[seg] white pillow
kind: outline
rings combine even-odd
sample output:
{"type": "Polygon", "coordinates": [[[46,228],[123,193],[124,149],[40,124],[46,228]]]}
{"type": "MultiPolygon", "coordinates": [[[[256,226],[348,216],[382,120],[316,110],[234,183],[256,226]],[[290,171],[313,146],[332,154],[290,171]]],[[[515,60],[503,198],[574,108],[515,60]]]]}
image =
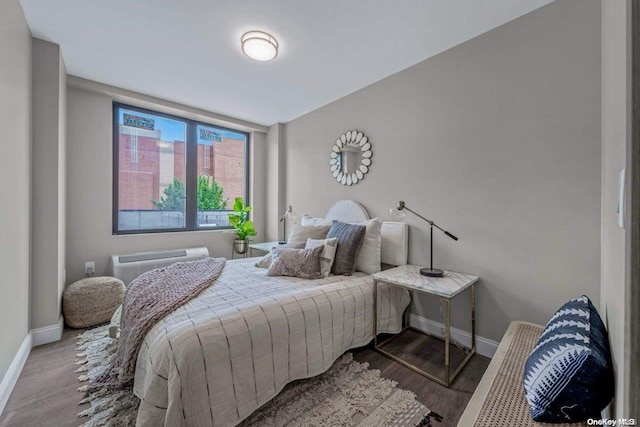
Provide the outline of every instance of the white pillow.
{"type": "MultiPolygon", "coordinates": [[[[358,254],[356,262],[356,270],[369,274],[372,274],[381,271],[381,231],[382,221],[379,217],[370,220],[349,223],[366,226],[366,235],[362,246],[358,254]]],[[[327,225],[331,225],[333,221],[324,218],[312,217],[303,213],[301,220],[301,225],[306,226],[315,225],[313,226],[327,225]]]]}
{"type": "Polygon", "coordinates": [[[328,277],[331,271],[334,261],[337,248],[337,238],[321,239],[316,239],[308,238],[305,247],[305,249],[313,248],[324,245],[324,249],[320,254],[320,260],[321,272],[324,277],[328,277]]]}
{"type": "Polygon", "coordinates": [[[313,225],[317,226],[320,225],[327,225],[331,226],[332,224],[332,220],[328,220],[324,218],[312,217],[306,214],[301,215],[301,220],[300,224],[304,226],[313,225]]]}
{"type": "Polygon", "coordinates": [[[332,224],[326,225],[308,225],[294,224],[290,232],[287,243],[288,245],[297,244],[301,244],[304,246],[306,243],[307,238],[318,239],[325,239],[332,224]]]}
{"type": "Polygon", "coordinates": [[[366,235],[362,246],[358,254],[356,262],[356,270],[369,274],[373,274],[381,271],[381,234],[382,220],[379,218],[375,218],[367,221],[356,222],[352,224],[366,225],[366,235]]]}

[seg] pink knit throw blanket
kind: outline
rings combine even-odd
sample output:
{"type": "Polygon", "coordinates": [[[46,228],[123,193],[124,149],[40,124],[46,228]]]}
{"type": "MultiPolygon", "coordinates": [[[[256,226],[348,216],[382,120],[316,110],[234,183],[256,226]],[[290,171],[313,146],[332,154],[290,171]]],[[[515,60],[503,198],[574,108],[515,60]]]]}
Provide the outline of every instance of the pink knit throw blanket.
{"type": "Polygon", "coordinates": [[[108,387],[119,388],[126,386],[134,380],[136,363],[140,347],[149,330],[159,321],[200,294],[204,290],[214,284],[222,272],[226,262],[226,258],[207,258],[201,260],[176,263],[167,267],[146,272],[133,281],[128,287],[124,298],[120,329],[119,347],[116,355],[106,372],[92,382],[92,388],[108,387]]]}

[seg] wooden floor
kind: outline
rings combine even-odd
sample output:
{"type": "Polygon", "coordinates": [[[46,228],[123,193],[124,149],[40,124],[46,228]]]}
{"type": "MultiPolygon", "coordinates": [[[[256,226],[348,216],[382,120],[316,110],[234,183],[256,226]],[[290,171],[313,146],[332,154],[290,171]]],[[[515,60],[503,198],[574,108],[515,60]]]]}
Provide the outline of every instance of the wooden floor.
{"type": "MultiPolygon", "coordinates": [[[[80,331],[68,329],[63,332],[62,341],[34,348],[25,366],[0,420],[0,427],[17,426],[23,427],[40,426],[77,426],[83,423],[83,419],[79,419],[75,416],[84,408],[78,404],[83,395],[75,390],[78,386],[75,361],[75,338],[80,331]]],[[[353,350],[355,359],[361,362],[368,362],[371,368],[380,370],[382,376],[398,382],[398,387],[413,391],[421,402],[444,418],[442,423],[435,423],[436,427],[455,426],[473,392],[489,363],[489,359],[475,354],[449,389],[441,386],[373,351],[370,346],[353,350]]],[[[428,370],[437,369],[443,361],[442,341],[409,332],[406,335],[389,344],[388,350],[414,361],[423,360],[428,370]]],[[[452,359],[454,364],[464,355],[452,345],[452,359]]]]}
{"type": "MultiPolygon", "coordinates": [[[[418,400],[430,409],[443,417],[443,421],[439,423],[435,422],[434,427],[456,426],[459,419],[479,382],[488,366],[490,359],[476,354],[470,360],[453,382],[450,388],[442,386],[424,377],[376,352],[369,346],[361,349],[353,350],[354,358],[360,362],[369,362],[370,368],[381,370],[381,376],[399,382],[397,387],[413,391],[416,395],[418,400]]],[[[409,330],[399,338],[393,341],[384,347],[389,352],[406,360],[428,372],[438,373],[440,378],[444,378],[444,345],[442,341],[409,330]]],[[[464,358],[465,354],[452,344],[451,349],[451,362],[454,367],[464,358]]]]}

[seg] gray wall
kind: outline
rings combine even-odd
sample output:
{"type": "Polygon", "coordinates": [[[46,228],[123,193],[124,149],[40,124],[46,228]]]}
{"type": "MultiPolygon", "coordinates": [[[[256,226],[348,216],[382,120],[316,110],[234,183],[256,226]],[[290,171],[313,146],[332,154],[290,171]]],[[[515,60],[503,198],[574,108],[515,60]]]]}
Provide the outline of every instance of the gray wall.
{"type": "Polygon", "coordinates": [[[58,297],[57,302],[59,314],[61,312],[62,296],[66,283],[66,237],[67,219],[66,215],[67,211],[67,158],[68,154],[67,149],[67,74],[64,59],[60,50],[59,71],[59,98],[58,119],[59,117],[58,136],[58,232],[58,249],[57,253],[58,263],[58,297]]]}
{"type": "Polygon", "coordinates": [[[629,5],[626,0],[602,1],[602,214],[601,240],[602,244],[601,285],[601,314],[607,324],[616,375],[616,399],[613,406],[615,417],[631,417],[637,414],[628,414],[628,372],[625,363],[625,342],[628,332],[626,322],[628,318],[628,292],[625,282],[625,269],[626,251],[625,230],[619,227],[617,218],[618,198],[618,174],[625,166],[627,155],[626,145],[630,135],[629,109],[631,88],[629,82],[630,57],[628,51],[629,45],[629,5]]]}
{"type": "Polygon", "coordinates": [[[279,223],[279,219],[284,211],[286,202],[284,192],[284,186],[279,184],[284,182],[286,172],[285,165],[284,134],[284,126],[280,123],[276,123],[270,127],[267,133],[266,174],[266,184],[267,196],[265,202],[266,236],[266,241],[276,241],[282,238],[281,224],[279,223]]]}
{"type": "Polygon", "coordinates": [[[258,234],[253,241],[260,242],[265,241],[267,232],[266,221],[266,212],[265,208],[267,195],[266,188],[266,171],[267,135],[263,132],[251,132],[250,163],[249,170],[251,175],[250,177],[252,184],[250,187],[250,205],[254,208],[252,212],[252,219],[258,234]]]}
{"type": "Polygon", "coordinates": [[[61,296],[64,289],[64,277],[66,241],[66,199],[66,72],[59,45],[34,38],[32,46],[33,52],[33,145],[32,172],[32,238],[31,267],[31,323],[33,329],[56,324],[61,314],[61,296]]]}
{"type": "MultiPolygon", "coordinates": [[[[67,97],[68,142],[67,221],[67,284],[84,277],[84,261],[96,261],[96,275],[106,274],[109,256],[111,254],[202,246],[208,247],[212,256],[230,257],[234,235],[220,231],[206,231],[113,236],[112,230],[112,96],[69,87],[67,97]]],[[[257,138],[255,133],[251,149],[252,155],[251,187],[264,193],[265,172],[263,147],[253,147],[267,138],[263,135],[257,138]]],[[[260,228],[263,223],[264,208],[261,195],[255,194],[253,198],[254,216],[260,228]]],[[[145,108],[154,108],[146,102],[145,108]]]]}
{"type": "Polygon", "coordinates": [[[0,296],[0,379],[2,379],[29,329],[29,283],[31,148],[31,36],[18,0],[3,1],[0,17],[0,131],[2,152],[6,154],[0,157],[0,225],[0,296]]]}
{"type": "MultiPolygon", "coordinates": [[[[560,0],[286,124],[286,200],[300,213],[323,215],[337,199],[354,199],[363,203],[372,215],[389,219],[388,209],[399,199],[461,237],[456,243],[439,233],[435,235],[435,262],[437,266],[481,275],[478,296],[478,334],[499,341],[510,321],[520,319],[544,324],[562,302],[585,293],[598,305],[600,297],[600,76],[600,1],[582,1],[560,0]],[[374,152],[372,169],[362,182],[352,187],[340,186],[329,173],[329,154],[335,138],[348,129],[360,129],[370,137],[374,152]]],[[[424,223],[408,214],[407,221],[411,225],[410,262],[424,265],[428,260],[428,231],[424,223]]],[[[468,294],[453,304],[454,326],[468,329],[468,294]]],[[[421,298],[412,311],[439,321],[438,305],[432,300],[421,298]]]]}

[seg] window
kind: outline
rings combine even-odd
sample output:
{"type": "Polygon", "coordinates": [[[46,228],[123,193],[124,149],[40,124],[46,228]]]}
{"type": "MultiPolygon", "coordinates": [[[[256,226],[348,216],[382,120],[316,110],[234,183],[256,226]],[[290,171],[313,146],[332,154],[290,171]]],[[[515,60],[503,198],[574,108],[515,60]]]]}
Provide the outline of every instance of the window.
{"type": "Polygon", "coordinates": [[[233,202],[236,197],[242,197],[248,204],[248,134],[242,132],[126,105],[114,103],[114,173],[113,234],[123,234],[229,228],[228,216],[232,211],[233,202]]]}

